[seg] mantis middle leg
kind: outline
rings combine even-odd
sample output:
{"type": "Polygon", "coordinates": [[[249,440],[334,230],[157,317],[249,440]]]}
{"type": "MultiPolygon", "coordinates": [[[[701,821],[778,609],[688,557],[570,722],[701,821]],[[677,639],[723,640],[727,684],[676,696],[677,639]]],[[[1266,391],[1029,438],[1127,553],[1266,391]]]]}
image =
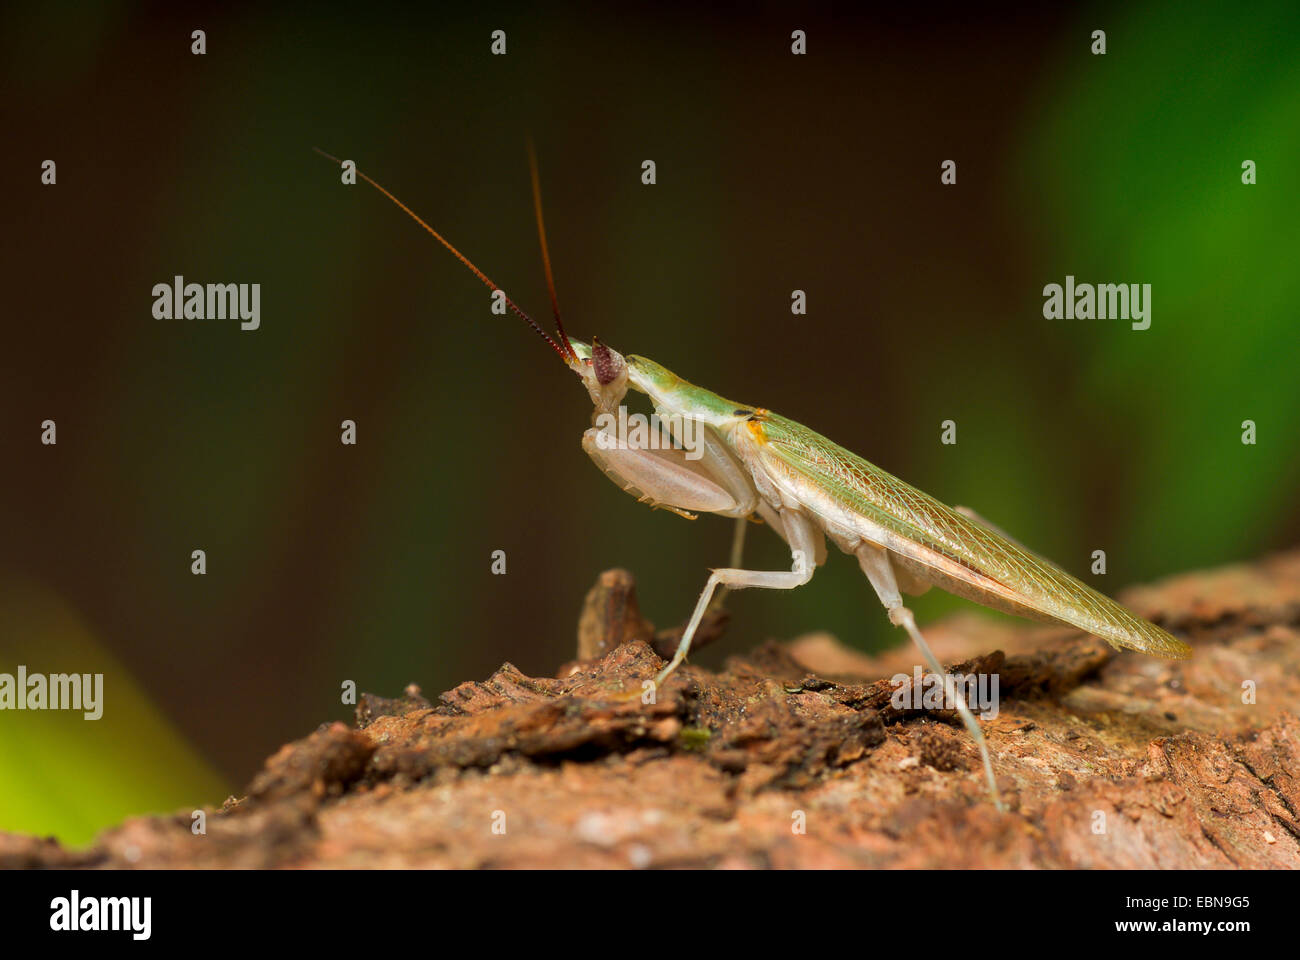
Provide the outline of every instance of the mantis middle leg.
{"type": "Polygon", "coordinates": [[[657,676],[654,682],[657,689],[687,656],[693,638],[717,588],[722,585],[733,590],[754,587],[773,589],[792,589],[808,582],[812,577],[816,563],[818,531],[803,514],[793,510],[781,509],[780,516],[787,541],[791,547],[792,567],[790,571],[757,571],[738,568],[725,568],[714,570],[708,580],[672,660],[657,676]]]}

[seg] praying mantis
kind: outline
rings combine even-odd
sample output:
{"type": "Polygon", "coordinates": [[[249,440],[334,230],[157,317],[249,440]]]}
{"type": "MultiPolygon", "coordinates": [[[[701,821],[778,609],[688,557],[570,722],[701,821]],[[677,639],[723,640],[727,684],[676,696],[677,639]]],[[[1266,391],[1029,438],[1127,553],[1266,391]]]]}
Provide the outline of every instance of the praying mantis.
{"type": "MultiPolygon", "coordinates": [[[[609,478],[640,501],[693,519],[702,512],[736,519],[731,566],[711,571],[673,656],[651,682],[657,690],[682,663],[717,591],[753,588],[786,590],[805,585],[827,558],[826,540],[855,558],[894,625],[905,629],[933,674],[947,678],[901,595],[919,595],[934,586],[991,608],[1028,618],[1073,626],[1116,646],[1170,659],[1185,659],[1192,653],[1185,643],[1080,581],[965,508],[947,506],[801,424],[762,407],[736,402],[689,382],[646,356],[620,354],[594,337],[590,344],[567,336],[561,321],[545,233],[536,157],[528,145],[535,213],[557,336],[552,337],[467,258],[393,194],[360,170],[355,171],[435,238],[524,320],[580,379],[593,404],[593,422],[618,410],[630,389],[646,395],[670,435],[679,442],[689,427],[698,439],[689,452],[680,446],[638,445],[594,425],[583,433],[582,448],[609,478]],[[790,570],[753,570],[742,567],[744,532],[748,521],[759,518],[790,547],[790,570]]],[[[948,682],[945,689],[980,753],[989,793],[998,811],[1004,810],[987,743],[959,688],[948,682]]]]}

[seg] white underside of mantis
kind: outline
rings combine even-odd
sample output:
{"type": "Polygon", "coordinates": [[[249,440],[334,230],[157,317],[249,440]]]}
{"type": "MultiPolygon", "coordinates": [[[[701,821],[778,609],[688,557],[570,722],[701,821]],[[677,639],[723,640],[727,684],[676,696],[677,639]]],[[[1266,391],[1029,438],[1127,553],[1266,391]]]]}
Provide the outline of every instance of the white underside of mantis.
{"type": "MultiPolygon", "coordinates": [[[[738,529],[730,567],[712,570],[672,659],[656,676],[654,683],[659,687],[683,661],[718,588],[735,590],[744,588],[791,589],[806,584],[826,558],[827,537],[844,552],[855,556],[893,624],[905,629],[919,650],[929,670],[942,677],[946,674],[916,625],[912,612],[903,604],[901,590],[919,595],[935,581],[946,587],[957,576],[945,574],[944,566],[953,562],[937,554],[920,563],[891,548],[896,537],[862,517],[842,509],[820,489],[782,471],[740,432],[735,439],[735,452],[710,428],[705,428],[702,456],[690,461],[682,449],[639,449],[620,436],[615,444],[598,444],[596,427],[584,433],[583,449],[616,484],[646,503],[689,515],[692,510],[739,518],[741,525],[756,512],[791,548],[792,564],[790,571],[751,570],[740,567],[743,529],[738,529]]],[[[1003,808],[984,736],[958,685],[945,684],[961,719],[980,751],[988,788],[999,811],[1003,808]]],[[[1008,591],[995,581],[971,586],[969,569],[961,576],[968,588],[984,594],[998,606],[1017,606],[1008,591]]]]}

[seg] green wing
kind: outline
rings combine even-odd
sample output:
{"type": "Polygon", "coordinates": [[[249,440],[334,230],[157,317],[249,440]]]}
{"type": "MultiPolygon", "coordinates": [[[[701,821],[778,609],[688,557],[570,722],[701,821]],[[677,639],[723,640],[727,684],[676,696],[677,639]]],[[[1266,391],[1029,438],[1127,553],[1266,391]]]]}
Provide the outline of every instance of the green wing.
{"type": "Polygon", "coordinates": [[[1192,655],[1188,645],[1075,578],[1051,562],[1028,551],[987,526],[956,511],[798,423],[772,413],[764,413],[762,457],[826,493],[837,505],[896,536],[889,548],[923,564],[928,549],[1012,591],[1018,603],[1052,619],[1080,628],[1116,645],[1167,658],[1183,659],[1192,655]]]}

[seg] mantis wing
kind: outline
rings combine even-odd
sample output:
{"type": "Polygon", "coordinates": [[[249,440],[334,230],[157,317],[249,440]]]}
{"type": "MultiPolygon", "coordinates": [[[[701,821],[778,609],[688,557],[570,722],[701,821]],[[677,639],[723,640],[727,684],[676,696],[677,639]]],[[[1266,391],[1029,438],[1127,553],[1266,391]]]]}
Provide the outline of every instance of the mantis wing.
{"type": "Polygon", "coordinates": [[[747,424],[754,436],[756,454],[771,479],[820,518],[834,538],[836,529],[878,544],[904,558],[904,565],[948,590],[988,605],[1065,623],[1107,640],[1113,645],[1171,659],[1186,659],[1192,653],[1186,644],[1078,580],[1048,560],[1030,552],[985,525],[958,512],[796,422],[767,411],[747,424]]]}

